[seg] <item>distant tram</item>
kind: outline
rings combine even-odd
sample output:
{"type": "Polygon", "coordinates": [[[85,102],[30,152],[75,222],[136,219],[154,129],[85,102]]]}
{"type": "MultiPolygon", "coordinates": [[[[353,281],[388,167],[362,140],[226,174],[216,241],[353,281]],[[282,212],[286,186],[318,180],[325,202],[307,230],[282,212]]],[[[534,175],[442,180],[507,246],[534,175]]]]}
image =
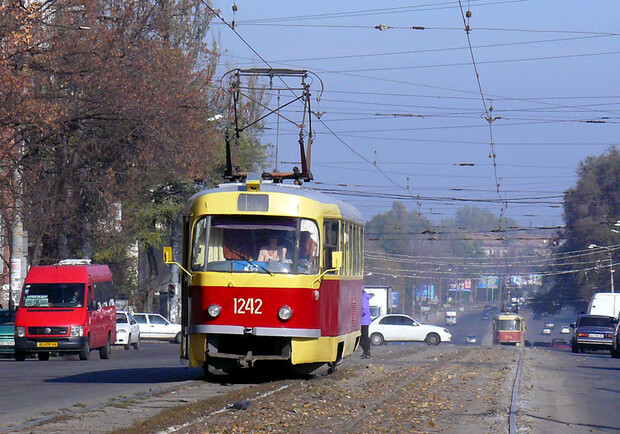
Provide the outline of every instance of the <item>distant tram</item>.
{"type": "MultiPolygon", "coordinates": [[[[363,284],[363,220],[361,214],[352,206],[311,189],[261,179],[260,174],[249,174],[246,181],[223,184],[219,187],[198,193],[191,198],[189,211],[184,220],[183,251],[182,267],[187,270],[181,288],[183,338],[181,355],[193,367],[203,367],[207,375],[231,373],[237,369],[278,362],[301,371],[314,369],[326,363],[333,367],[342,359],[352,354],[359,344],[361,299],[363,284]]],[[[172,263],[168,247],[164,254],[167,263],[172,263]]]]}
{"type": "Polygon", "coordinates": [[[526,325],[525,319],[522,316],[510,313],[504,313],[494,317],[493,322],[493,344],[515,345],[520,346],[524,344],[526,325]]]}

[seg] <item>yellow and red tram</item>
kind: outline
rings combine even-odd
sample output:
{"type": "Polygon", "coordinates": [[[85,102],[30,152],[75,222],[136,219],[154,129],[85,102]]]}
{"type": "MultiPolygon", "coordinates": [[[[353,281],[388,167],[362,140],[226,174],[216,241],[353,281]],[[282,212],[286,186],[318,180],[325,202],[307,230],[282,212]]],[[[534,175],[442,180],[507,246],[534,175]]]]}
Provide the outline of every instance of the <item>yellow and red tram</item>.
{"type": "Polygon", "coordinates": [[[493,344],[515,345],[520,346],[524,345],[526,325],[525,318],[519,315],[511,313],[504,313],[494,317],[493,322],[493,344]]]}
{"type": "Polygon", "coordinates": [[[183,266],[188,272],[182,285],[182,316],[183,336],[182,357],[188,359],[190,367],[203,366],[206,373],[217,374],[266,362],[283,361],[297,368],[315,368],[320,364],[333,364],[352,354],[359,342],[363,263],[363,221],[361,215],[354,207],[316,191],[297,186],[263,180],[259,176],[249,176],[246,181],[226,184],[197,194],[191,198],[189,211],[184,221],[183,266]],[[267,255],[271,242],[278,246],[267,255]]]}

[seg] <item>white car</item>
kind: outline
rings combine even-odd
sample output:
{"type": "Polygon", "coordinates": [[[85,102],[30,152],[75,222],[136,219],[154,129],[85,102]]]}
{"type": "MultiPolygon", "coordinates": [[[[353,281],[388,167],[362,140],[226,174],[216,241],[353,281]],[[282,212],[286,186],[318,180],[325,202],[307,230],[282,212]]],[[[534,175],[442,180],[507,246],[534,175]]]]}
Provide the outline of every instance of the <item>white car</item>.
{"type": "Polygon", "coordinates": [[[570,334],[571,332],[570,327],[566,325],[562,326],[560,333],[563,334],[570,334]]]}
{"type": "Polygon", "coordinates": [[[546,327],[542,329],[541,335],[550,335],[551,333],[551,329],[547,327],[546,327]]]}
{"type": "Polygon", "coordinates": [[[173,340],[179,344],[181,341],[181,325],[171,323],[161,315],[152,313],[134,313],[134,317],[140,327],[140,334],[143,339],[156,339],[173,340]]]}
{"type": "Polygon", "coordinates": [[[127,351],[132,345],[137,351],[140,347],[140,329],[138,324],[131,312],[125,311],[117,311],[116,316],[116,340],[115,345],[123,345],[127,351]]]}
{"type": "Polygon", "coordinates": [[[437,345],[441,342],[450,342],[452,337],[450,332],[445,328],[438,326],[423,324],[408,315],[400,314],[387,314],[379,317],[372,321],[369,327],[369,336],[373,345],[381,345],[385,342],[396,341],[414,341],[425,342],[430,345],[437,345]]]}

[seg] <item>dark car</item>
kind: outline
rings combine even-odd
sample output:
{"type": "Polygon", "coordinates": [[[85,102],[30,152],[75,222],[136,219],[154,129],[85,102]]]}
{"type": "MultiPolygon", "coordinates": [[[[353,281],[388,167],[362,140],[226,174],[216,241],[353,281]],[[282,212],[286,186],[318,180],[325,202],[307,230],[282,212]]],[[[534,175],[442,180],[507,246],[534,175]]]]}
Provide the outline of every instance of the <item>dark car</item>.
{"type": "Polygon", "coordinates": [[[567,349],[565,350],[571,349],[571,348],[567,341],[563,339],[559,338],[554,338],[551,343],[551,347],[557,349],[567,349]]]}
{"type": "Polygon", "coordinates": [[[613,353],[614,337],[617,324],[617,320],[611,317],[596,315],[591,315],[583,314],[578,316],[576,323],[570,325],[574,328],[573,336],[571,344],[572,352],[575,353],[586,350],[606,350],[613,353]]]}
{"type": "Polygon", "coordinates": [[[612,357],[616,358],[620,358],[620,322],[617,322],[615,332],[615,336],[613,346],[611,353],[612,357]]]}

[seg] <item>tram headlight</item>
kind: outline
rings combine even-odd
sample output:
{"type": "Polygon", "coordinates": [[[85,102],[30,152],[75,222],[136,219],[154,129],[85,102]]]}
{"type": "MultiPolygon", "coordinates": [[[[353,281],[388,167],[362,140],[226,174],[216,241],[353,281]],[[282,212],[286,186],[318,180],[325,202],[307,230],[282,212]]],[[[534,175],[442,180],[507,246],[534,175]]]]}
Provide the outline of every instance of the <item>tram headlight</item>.
{"type": "Polygon", "coordinates": [[[283,321],[287,321],[291,318],[293,313],[291,308],[288,306],[284,306],[279,309],[278,314],[279,319],[283,321]]]}
{"type": "Polygon", "coordinates": [[[216,318],[220,314],[221,310],[221,306],[215,304],[208,306],[207,311],[208,315],[212,317],[212,318],[216,318]]]}

